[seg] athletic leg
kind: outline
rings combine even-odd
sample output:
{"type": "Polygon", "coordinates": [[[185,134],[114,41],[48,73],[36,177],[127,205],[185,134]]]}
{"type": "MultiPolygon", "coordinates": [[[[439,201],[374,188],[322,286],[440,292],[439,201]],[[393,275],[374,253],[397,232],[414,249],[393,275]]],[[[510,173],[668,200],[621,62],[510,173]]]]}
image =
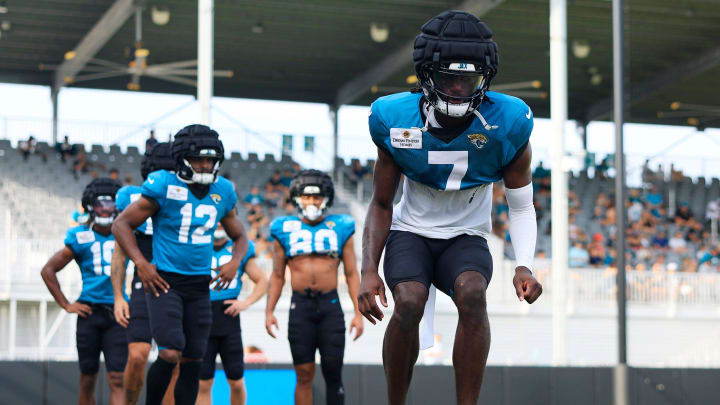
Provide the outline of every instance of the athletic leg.
{"type": "MultiPolygon", "coordinates": [[[[243,345],[239,323],[239,319],[237,317],[230,319],[225,319],[226,322],[231,323],[232,327],[229,331],[228,335],[222,337],[219,347],[219,351],[223,366],[230,388],[230,401],[231,405],[244,405],[246,401],[246,392],[244,380],[244,356],[243,345]]],[[[221,314],[226,317],[228,315],[221,314]]]]}
{"type": "Polygon", "coordinates": [[[315,362],[308,362],[310,363],[296,364],[294,365],[296,376],[295,405],[312,405],[312,385],[315,373],[315,362]]]}
{"type": "Polygon", "coordinates": [[[209,281],[203,277],[199,277],[204,294],[185,298],[184,305],[183,331],[186,339],[186,344],[182,354],[177,382],[174,389],[176,405],[194,405],[197,398],[199,379],[202,362],[208,343],[212,321],[212,316],[208,285],[209,281]]]}
{"type": "Polygon", "coordinates": [[[199,382],[198,397],[197,395],[196,405],[212,405],[211,394],[214,379],[200,379],[199,382]]]}
{"type": "MultiPolygon", "coordinates": [[[[127,329],[128,351],[128,358],[124,374],[125,403],[128,405],[134,405],[138,402],[144,381],[147,361],[151,348],[152,333],[151,334],[147,303],[141,280],[136,275],[132,282],[132,292],[129,305],[130,313],[130,321],[127,329]]],[[[143,253],[147,258],[146,251],[140,246],[143,253]]]]}
{"type": "Polygon", "coordinates": [[[127,405],[135,405],[139,399],[140,394],[143,386],[145,369],[151,346],[150,344],[142,342],[133,342],[128,344],[128,360],[125,368],[124,377],[125,400],[127,405]]]}
{"type": "Polygon", "coordinates": [[[108,382],[110,389],[110,398],[109,405],[122,405],[125,403],[125,399],[123,379],[123,372],[115,371],[108,371],[107,374],[108,382]]]}
{"type": "Polygon", "coordinates": [[[393,290],[395,306],[393,313],[387,327],[383,343],[383,363],[387,381],[389,405],[404,405],[411,380],[413,367],[417,359],[419,350],[419,324],[423,314],[424,308],[428,295],[428,289],[424,284],[414,281],[408,281],[397,284],[393,290]]]}
{"type": "Polygon", "coordinates": [[[216,366],[216,359],[220,342],[220,338],[212,335],[208,340],[207,348],[203,360],[199,377],[199,382],[198,395],[196,403],[198,405],[211,405],[211,392],[216,366]]]}
{"type": "Polygon", "coordinates": [[[123,378],[124,371],[128,357],[128,349],[126,333],[125,329],[118,324],[114,319],[113,312],[107,307],[103,314],[105,319],[105,327],[102,337],[102,350],[104,355],[110,393],[110,405],[123,405],[125,401],[123,378]]]}
{"type": "Polygon", "coordinates": [[[183,329],[183,299],[177,291],[171,286],[169,291],[157,297],[152,294],[147,294],[146,297],[152,334],[158,345],[159,351],[158,357],[148,371],[146,405],[160,405],[170,382],[174,368],[179,363],[182,351],[187,343],[183,329]]]}
{"type": "Polygon", "coordinates": [[[245,383],[244,378],[236,379],[235,380],[229,379],[228,380],[230,387],[231,396],[230,401],[230,405],[245,405],[247,396],[245,383]]]}
{"type": "Polygon", "coordinates": [[[336,290],[320,298],[321,311],[323,315],[318,326],[319,348],[321,359],[321,369],[326,385],[326,401],[327,405],[344,405],[345,393],[342,381],[342,372],[345,344],[345,331],[344,316],[336,290]]]}
{"type": "Polygon", "coordinates": [[[79,392],[78,405],[96,405],[94,394],[97,374],[85,374],[81,372],[79,380],[79,392]]]}
{"type": "Polygon", "coordinates": [[[98,369],[99,369],[99,358],[102,346],[101,313],[99,308],[93,308],[94,310],[92,314],[85,317],[78,316],[76,330],[76,342],[80,372],[78,405],[95,405],[95,387],[98,369]]]}

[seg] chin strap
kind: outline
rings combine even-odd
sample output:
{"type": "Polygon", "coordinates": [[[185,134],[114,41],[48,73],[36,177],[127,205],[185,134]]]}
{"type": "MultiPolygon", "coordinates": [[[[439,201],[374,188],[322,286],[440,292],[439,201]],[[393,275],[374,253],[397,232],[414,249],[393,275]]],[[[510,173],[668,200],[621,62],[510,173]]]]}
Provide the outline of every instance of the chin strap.
{"type": "Polygon", "coordinates": [[[482,123],[485,129],[489,131],[490,130],[497,129],[499,125],[489,125],[485,119],[480,112],[476,109],[471,112],[478,117],[482,123]]]}

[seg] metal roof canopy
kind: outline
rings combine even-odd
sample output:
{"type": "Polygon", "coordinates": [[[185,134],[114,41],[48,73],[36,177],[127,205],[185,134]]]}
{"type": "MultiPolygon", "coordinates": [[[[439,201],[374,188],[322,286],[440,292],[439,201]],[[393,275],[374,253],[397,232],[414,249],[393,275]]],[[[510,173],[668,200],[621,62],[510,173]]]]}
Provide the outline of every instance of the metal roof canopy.
{"type": "MultiPolygon", "coordinates": [[[[549,117],[549,0],[387,0],[365,1],[215,0],[215,68],[234,71],[233,78],[215,78],[214,94],[219,96],[327,103],[367,105],[383,94],[411,88],[406,79],[414,74],[410,44],[424,22],[441,11],[460,8],[480,14],[493,30],[500,49],[500,71],[492,87],[525,98],[537,117],[549,117]],[[370,36],[370,23],[388,24],[389,36],[384,43],[374,42],[370,36]],[[529,86],[540,81],[539,89],[529,86]]],[[[0,21],[10,21],[9,29],[0,28],[0,81],[57,86],[81,73],[86,61],[95,58],[126,66],[132,60],[135,44],[134,6],[143,6],[143,48],[149,49],[148,63],[153,65],[197,58],[197,1],[191,0],[5,0],[8,12],[0,15],[0,21]],[[169,24],[162,26],[152,24],[152,6],[166,7],[170,12],[169,24]],[[65,53],[75,49],[75,57],[65,61],[65,53]]],[[[626,0],[625,14],[628,122],[692,125],[702,127],[720,125],[716,96],[720,83],[720,2],[709,0],[626,0]]],[[[586,123],[595,119],[609,119],[612,109],[612,62],[611,1],[573,0],[568,2],[568,44],[569,118],[586,123]],[[589,45],[590,51],[585,59],[573,55],[573,41],[589,45]]],[[[142,91],[195,94],[193,87],[142,76],[140,84],[142,91]]],[[[126,90],[130,77],[118,76],[68,84],[74,87],[126,90]]]]}

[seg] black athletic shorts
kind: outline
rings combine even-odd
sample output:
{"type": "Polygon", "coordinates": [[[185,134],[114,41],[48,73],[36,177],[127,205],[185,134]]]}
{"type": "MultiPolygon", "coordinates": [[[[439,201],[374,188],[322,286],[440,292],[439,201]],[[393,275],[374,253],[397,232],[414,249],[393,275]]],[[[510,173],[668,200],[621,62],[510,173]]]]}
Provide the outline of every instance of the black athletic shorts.
{"type": "Polygon", "coordinates": [[[240,316],[231,317],[223,312],[230,304],[224,304],[222,299],[217,301],[212,301],[212,319],[213,321],[207,347],[201,368],[200,375],[200,379],[204,380],[213,379],[216,367],[216,359],[218,354],[220,355],[225,373],[228,379],[238,380],[244,377],[244,355],[240,324],[240,316]]]}
{"type": "MultiPolygon", "coordinates": [[[[129,324],[127,328],[127,335],[128,343],[142,342],[150,344],[152,339],[151,333],[146,299],[144,290],[141,279],[137,276],[137,270],[135,270],[133,279],[131,285],[131,293],[129,306],[130,314],[129,324]]],[[[153,257],[152,250],[152,237],[139,232],[135,232],[138,247],[145,259],[151,262],[153,257]]]]}
{"type": "Polygon", "coordinates": [[[160,292],[159,298],[152,293],[146,294],[152,336],[155,340],[160,350],[167,349],[174,349],[182,352],[183,357],[190,359],[202,359],[206,349],[212,321],[209,288],[210,276],[191,276],[158,270],[159,275],[171,286],[167,293],[160,292]]]}
{"type": "Polygon", "coordinates": [[[112,305],[83,303],[92,307],[92,313],[86,317],[78,316],[76,330],[76,341],[80,370],[82,374],[92,375],[97,373],[99,368],[100,353],[103,353],[107,372],[120,372],[124,371],[128,353],[125,329],[115,321],[112,305]]]}
{"type": "Polygon", "coordinates": [[[345,330],[344,316],[336,289],[326,293],[315,292],[309,290],[305,292],[293,291],[290,309],[288,328],[288,337],[294,365],[315,362],[315,352],[318,348],[321,356],[344,359],[345,330]]]}
{"type": "Polygon", "coordinates": [[[392,230],[389,234],[385,247],[384,270],[385,281],[392,292],[397,284],[408,281],[417,281],[429,288],[431,284],[453,298],[455,281],[460,274],[467,271],[475,271],[481,273],[489,284],[493,270],[492,260],[486,240],[482,237],[474,235],[460,235],[450,239],[438,239],[428,238],[409,232],[392,230]]]}

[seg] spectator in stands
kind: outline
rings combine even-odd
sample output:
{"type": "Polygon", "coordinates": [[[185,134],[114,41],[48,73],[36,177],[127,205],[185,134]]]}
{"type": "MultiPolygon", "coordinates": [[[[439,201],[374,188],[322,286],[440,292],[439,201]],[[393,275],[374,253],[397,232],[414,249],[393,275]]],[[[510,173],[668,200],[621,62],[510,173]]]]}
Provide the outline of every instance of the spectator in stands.
{"type": "Polygon", "coordinates": [[[44,163],[47,162],[47,157],[45,152],[38,149],[38,143],[34,136],[30,134],[28,140],[19,142],[18,148],[22,155],[24,160],[27,161],[30,154],[36,154],[40,155],[44,163]]]}
{"type": "Polygon", "coordinates": [[[84,206],[79,202],[77,208],[71,213],[69,223],[70,227],[78,226],[86,223],[89,218],[89,214],[85,212],[84,206]]]}
{"type": "Polygon", "coordinates": [[[665,232],[661,231],[656,234],[652,240],[652,247],[663,252],[668,249],[669,242],[665,232]]]}
{"type": "Polygon", "coordinates": [[[670,181],[675,183],[680,182],[684,179],[684,174],[682,170],[675,170],[674,164],[672,163],[671,162],[670,171],[670,181]]]}
{"type": "Polygon", "coordinates": [[[274,208],[279,206],[281,202],[284,202],[285,198],[289,193],[289,189],[283,185],[279,171],[275,170],[273,174],[266,184],[266,191],[265,196],[267,205],[271,211],[271,214],[274,208]]]}
{"type": "Polygon", "coordinates": [[[83,173],[87,173],[88,169],[88,162],[85,153],[81,149],[77,154],[75,161],[73,163],[73,174],[75,179],[77,180],[79,179],[79,175],[83,173]]]}
{"type": "Polygon", "coordinates": [[[720,271],[720,244],[716,244],[711,248],[703,251],[701,256],[699,256],[698,265],[698,272],[705,273],[715,273],[720,271]]]}
{"type": "Polygon", "coordinates": [[[367,167],[362,165],[357,159],[353,159],[351,167],[350,180],[356,184],[360,182],[364,179],[371,176],[371,172],[367,167]]]}
{"type": "Polygon", "coordinates": [[[134,183],[133,177],[130,175],[126,175],[124,179],[124,185],[133,185],[134,183]]]}
{"type": "Polygon", "coordinates": [[[655,179],[655,174],[649,166],[649,159],[646,159],[642,167],[642,171],[641,175],[642,181],[645,184],[653,183],[655,179]]]}
{"type": "Polygon", "coordinates": [[[590,257],[588,251],[584,248],[583,244],[579,242],[575,242],[569,250],[568,253],[569,265],[571,268],[586,267],[588,266],[590,257]]]}
{"type": "Polygon", "coordinates": [[[293,174],[291,170],[287,168],[283,170],[283,174],[280,179],[280,180],[284,187],[288,189],[290,188],[290,184],[292,180],[293,176],[293,174]]]}
{"type": "Polygon", "coordinates": [[[569,240],[572,242],[577,241],[580,239],[580,235],[581,231],[580,228],[576,223],[576,216],[574,215],[570,215],[568,224],[569,240]]]}
{"type": "Polygon", "coordinates": [[[594,267],[599,267],[605,264],[606,254],[605,248],[603,242],[603,235],[600,233],[594,233],[592,240],[588,247],[589,260],[589,264],[594,267]]]}
{"type": "Polygon", "coordinates": [[[145,151],[149,150],[153,146],[158,143],[157,139],[155,137],[155,131],[153,128],[150,132],[149,137],[146,141],[145,146],[145,151]]]}
{"type": "Polygon", "coordinates": [[[609,170],[610,166],[609,159],[610,155],[606,155],[601,161],[599,165],[596,166],[596,177],[599,179],[605,179],[607,176],[607,171],[609,170]]]}
{"type": "Polygon", "coordinates": [[[77,155],[77,148],[69,142],[69,137],[65,134],[63,142],[59,142],[55,144],[54,148],[60,156],[62,162],[65,163],[68,157],[77,155]]]}
{"type": "Polygon", "coordinates": [[[710,200],[707,205],[706,210],[705,217],[707,221],[716,220],[720,218],[720,198],[715,200],[710,200]]]}
{"type": "Polygon", "coordinates": [[[696,262],[692,257],[687,256],[683,259],[681,271],[686,272],[697,272],[698,268],[697,260],[696,262]]]}
{"type": "Polygon", "coordinates": [[[250,192],[246,194],[243,200],[245,205],[247,209],[251,209],[251,206],[258,206],[263,204],[265,200],[261,194],[258,186],[252,186],[250,192]]]}
{"type": "Polygon", "coordinates": [[[662,254],[655,256],[655,259],[650,269],[654,272],[663,272],[667,270],[667,266],[665,261],[665,257],[662,254]]]}
{"type": "Polygon", "coordinates": [[[628,217],[628,221],[633,222],[637,222],[641,220],[644,209],[642,202],[638,201],[628,201],[628,209],[627,213],[628,217]]]}
{"type": "Polygon", "coordinates": [[[119,182],[119,172],[117,168],[111,168],[109,171],[109,176],[111,179],[119,182]]]}
{"type": "Polygon", "coordinates": [[[691,218],[693,218],[693,214],[689,207],[688,202],[682,201],[677,208],[673,219],[675,224],[680,227],[686,226],[691,218]]]}
{"type": "Polygon", "coordinates": [[[687,248],[688,243],[683,236],[682,232],[678,230],[674,233],[672,238],[668,241],[668,245],[671,250],[679,255],[683,255],[687,253],[688,247],[687,248]]]}
{"type": "Polygon", "coordinates": [[[632,188],[630,189],[629,190],[629,196],[628,198],[631,203],[641,203],[644,201],[643,200],[640,194],[640,189],[636,188],[632,188]]]}
{"type": "Polygon", "coordinates": [[[540,161],[538,165],[533,172],[533,179],[536,180],[548,177],[550,177],[551,171],[546,168],[543,165],[543,161],[540,161]]]}

